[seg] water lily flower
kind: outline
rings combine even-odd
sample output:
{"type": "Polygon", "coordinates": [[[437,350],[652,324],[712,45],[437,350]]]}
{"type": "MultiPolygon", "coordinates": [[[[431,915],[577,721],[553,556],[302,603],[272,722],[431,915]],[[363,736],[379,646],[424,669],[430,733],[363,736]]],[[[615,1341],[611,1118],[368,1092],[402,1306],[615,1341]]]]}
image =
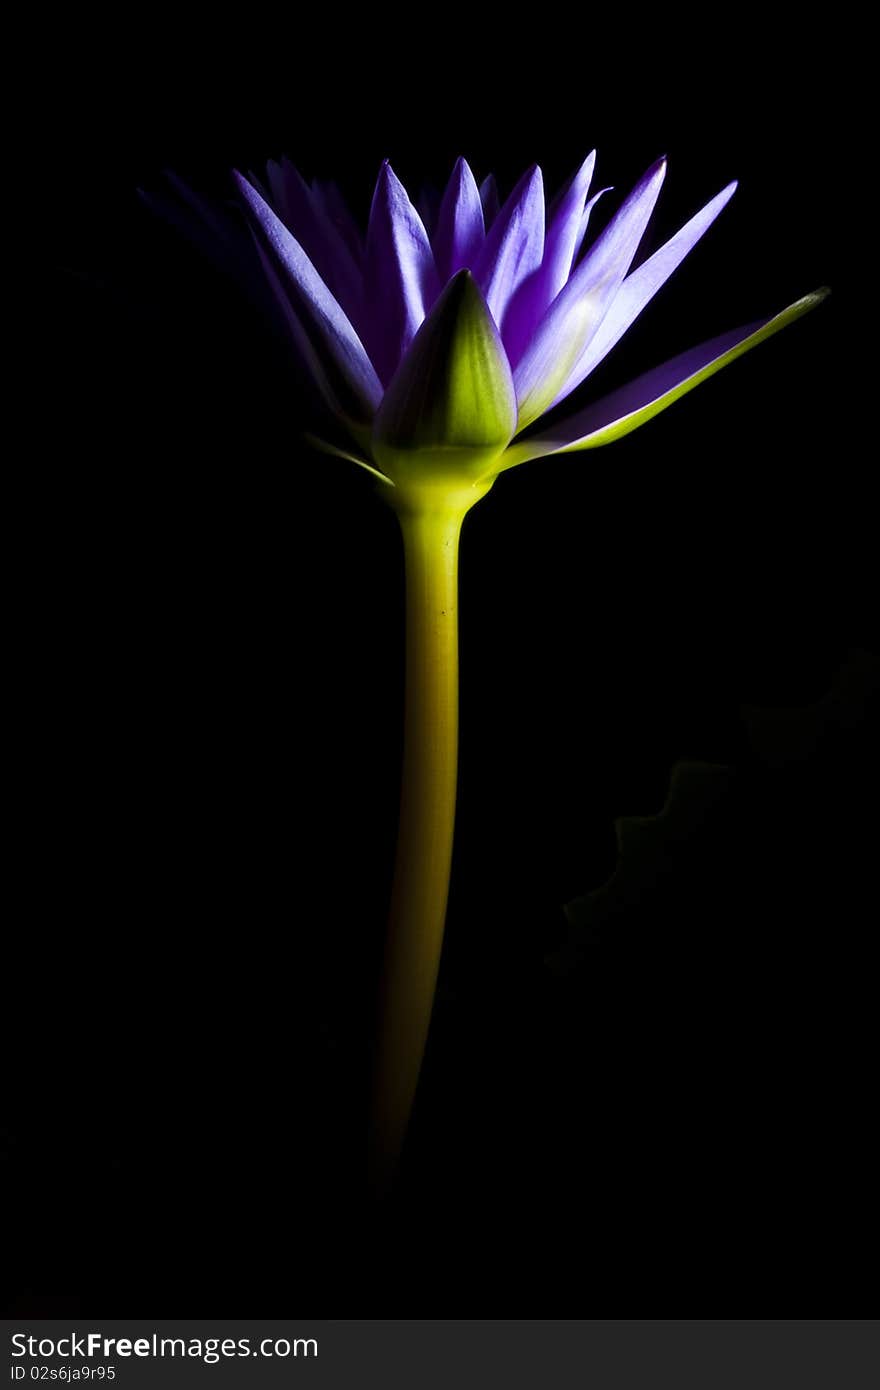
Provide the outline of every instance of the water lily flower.
{"type": "Polygon", "coordinates": [[[386,160],[379,173],[365,239],[333,184],[306,184],[290,161],[269,162],[266,184],[235,175],[264,270],[316,389],[345,429],[348,444],[318,441],[405,489],[433,477],[438,467],[424,458],[425,449],[444,450],[444,468],[478,489],[510,466],[546,455],[596,447],[629,433],[739,356],[815,306],[825,292],[809,295],[782,311],[702,344],[542,433],[520,433],[582,385],[709,228],[737,189],[734,180],[634,271],[631,267],[660,193],[667,162],[661,158],[647,170],[596,240],[586,245],[591,211],[606,189],[590,196],[595,151],[546,209],[540,168],[527,170],[501,209],[490,178],[479,189],[465,159],[458,159],[432,225],[425,223],[386,160]]]}
{"type": "MultiPolygon", "coordinates": [[[[325,430],[312,442],[371,471],[401,521],[407,578],[406,707],[400,831],[385,964],[373,1138],[375,1168],[387,1178],[402,1146],[427,1034],[444,927],[452,847],[457,761],[457,556],[462,519],[505,470],[529,460],[606,445],[642,425],[706,379],[820,303],[825,291],[809,294],[782,311],[702,343],[542,431],[539,418],[580,388],[711,226],[736,191],[729,183],[659,249],[632,268],[667,172],[665,158],[652,164],[593,241],[589,237],[590,214],[607,189],[592,193],[593,152],[547,206],[540,168],[530,168],[500,207],[492,178],[478,186],[466,161],[459,158],[437,208],[421,216],[387,161],[381,166],[364,237],[334,183],[307,183],[289,161],[269,162],[265,178],[234,176],[261,267],[303,369],[336,432],[325,430]]],[[[242,231],[182,188],[195,236],[227,251],[242,231]]]]}

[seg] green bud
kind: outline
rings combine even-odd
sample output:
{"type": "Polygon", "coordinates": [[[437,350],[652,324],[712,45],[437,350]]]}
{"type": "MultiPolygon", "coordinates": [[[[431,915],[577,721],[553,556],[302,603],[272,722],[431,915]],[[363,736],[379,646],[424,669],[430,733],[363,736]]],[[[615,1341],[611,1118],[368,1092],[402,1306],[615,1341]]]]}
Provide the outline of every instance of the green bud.
{"type": "Polygon", "coordinates": [[[399,487],[449,483],[464,486],[490,472],[516,430],[516,399],[511,371],[500,336],[480,290],[470,272],[464,269],[450,281],[419,329],[386,392],[374,424],[371,453],[379,469],[399,487]]]}

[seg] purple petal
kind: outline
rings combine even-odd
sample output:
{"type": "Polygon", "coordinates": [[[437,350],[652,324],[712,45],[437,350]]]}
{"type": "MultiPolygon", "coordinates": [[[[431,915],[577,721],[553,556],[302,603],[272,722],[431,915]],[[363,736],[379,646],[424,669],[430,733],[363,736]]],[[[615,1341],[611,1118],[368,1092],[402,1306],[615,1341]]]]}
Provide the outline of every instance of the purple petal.
{"type": "Polygon", "coordinates": [[[212,235],[228,246],[232,244],[235,239],[230,230],[228,219],[223,212],[199,194],[182,178],[172,170],[166,168],[163,172],[165,178],[183,202],[196,216],[212,235]]]}
{"type": "Polygon", "coordinates": [[[337,184],[328,180],[314,179],[312,185],[312,192],[315,201],[340,235],[350,251],[357,267],[362,264],[364,251],[361,231],[337,184]]]}
{"type": "Polygon", "coordinates": [[[480,185],[479,190],[484,219],[484,225],[487,232],[497,216],[500,208],[500,202],[495,175],[490,173],[480,185]]]}
{"type": "Polygon", "coordinates": [[[213,207],[192,190],[177,176],[165,171],[168,181],[180,196],[176,199],[161,191],[153,194],[139,188],[138,194],[151,211],[180,233],[221,272],[232,276],[259,310],[275,316],[275,305],[254,252],[252,240],[237,211],[225,207],[213,207]]]}
{"type": "Polygon", "coordinates": [[[271,205],[271,195],[264,182],[249,168],[246,177],[250,183],[257,191],[264,200],[271,205]]]}
{"type": "Polygon", "coordinates": [[[643,236],[657,200],[666,173],[666,161],[663,157],[647,170],[586,254],[572,275],[569,284],[576,283],[581,286],[593,286],[608,280],[620,284],[628,271],[643,236]]]}
{"type": "Polygon", "coordinates": [[[716,372],[821,303],[828,294],[828,290],[820,290],[804,297],[781,312],[726,333],[687,351],[584,409],[547,431],[512,445],[505,454],[505,468],[543,456],[594,447],[609,443],[645,423],[716,372]]]}
{"type": "Polygon", "coordinates": [[[727,204],[738,186],[734,180],[714,198],[667,242],[624,280],[599,327],[556,400],[561,400],[579,385],[617,343],[645,306],[677,268],[727,204]]]}
{"type": "Polygon", "coordinates": [[[535,327],[568,279],[576,250],[585,200],[596,159],[595,149],[584,161],[569,185],[556,200],[556,205],[547,229],[541,266],[520,288],[510,305],[505,322],[505,346],[512,366],[516,367],[531,340],[535,327]]]}
{"type": "Polygon", "coordinates": [[[659,399],[764,326],[770,320],[762,319],[719,336],[670,360],[580,411],[561,423],[553,433],[559,437],[561,447],[570,447],[641,410],[654,401],[659,399]]]}
{"type": "Polygon", "coordinates": [[[279,217],[293,233],[323,280],[353,323],[359,323],[362,306],[362,278],[360,270],[343,238],[325,213],[321,203],[286,156],[279,164],[269,160],[267,167],[267,175],[272,193],[272,199],[279,217]]]}
{"type": "Polygon", "coordinates": [[[567,392],[582,356],[618,292],[652,212],[666,168],[661,160],[644,176],[554,300],[516,360],[515,377],[522,429],[567,392]]]}
{"type": "Polygon", "coordinates": [[[371,207],[366,252],[364,331],[373,362],[382,382],[387,385],[414,335],[437,296],[439,286],[433,255],[424,226],[405,190],[386,160],[381,167],[371,207]]]}
{"type": "Polygon", "coordinates": [[[557,202],[548,225],[542,267],[542,291],[545,297],[544,307],[550,304],[568,280],[576,252],[581,240],[580,232],[585,203],[595,164],[596,154],[595,149],[584,161],[557,202]]]}
{"type": "Polygon", "coordinates": [[[433,183],[425,183],[421,189],[415,205],[429,239],[433,241],[433,237],[441,202],[441,192],[433,183]]]}
{"type": "Polygon", "coordinates": [[[576,248],[580,244],[579,236],[585,201],[595,162],[594,150],[558,198],[547,229],[541,266],[521,287],[511,303],[505,322],[504,334],[505,344],[512,366],[516,367],[523,356],[543,315],[568,280],[576,248]]]}
{"type": "Polygon", "coordinates": [[[382,397],[381,385],[362,345],[349,320],[318,274],[302,247],[263,199],[240,174],[234,173],[235,182],[244,201],[256,242],[264,261],[271,267],[273,288],[282,296],[282,309],[291,310],[307,339],[312,357],[319,362],[339,409],[354,418],[370,420],[382,397]]]}
{"type": "Polygon", "coordinates": [[[527,281],[531,287],[543,256],[544,236],[544,202],[542,174],[535,165],[521,179],[496,218],[488,234],[475,271],[476,277],[507,348],[508,344],[505,321],[510,303],[527,281]]]}
{"type": "Polygon", "coordinates": [[[267,284],[273,295],[275,308],[279,309],[294,347],[297,364],[300,369],[305,368],[307,376],[333,414],[338,415],[341,409],[340,400],[331,383],[332,371],[328,372],[321,354],[306,330],[302,321],[290,301],[275,264],[258,240],[256,246],[257,255],[267,284]]]}
{"type": "Polygon", "coordinates": [[[150,192],[143,189],[137,189],[138,196],[154,215],[175,228],[180,233],[201,253],[207,256],[216,267],[225,272],[233,270],[236,258],[227,237],[219,239],[212,228],[194,214],[191,208],[183,205],[177,200],[162,192],[150,192]]]}
{"type": "Polygon", "coordinates": [[[612,190],[613,186],[608,186],[599,190],[586,203],[582,215],[573,253],[572,264],[576,261],[587,233],[591,213],[595,205],[604,194],[612,190]]]}
{"type": "MultiPolygon", "coordinates": [[[[285,176],[280,164],[276,160],[269,159],[266,165],[266,177],[271,195],[270,204],[281,220],[293,230],[294,216],[294,209],[289,205],[285,185],[285,176]]],[[[301,224],[298,230],[302,239],[305,234],[305,229],[301,224]]],[[[298,220],[303,223],[302,215],[298,220]]]]}
{"type": "Polygon", "coordinates": [[[555,399],[559,398],[582,357],[585,346],[595,332],[606,311],[610,292],[606,284],[591,289],[563,290],[546,312],[513,371],[518,404],[518,429],[523,429],[547,410],[555,399]]]}
{"type": "Polygon", "coordinates": [[[438,273],[442,284],[462,269],[473,269],[485,239],[483,213],[479,191],[469,166],[463,158],[458,158],[441,203],[433,239],[433,246],[438,273]]]}

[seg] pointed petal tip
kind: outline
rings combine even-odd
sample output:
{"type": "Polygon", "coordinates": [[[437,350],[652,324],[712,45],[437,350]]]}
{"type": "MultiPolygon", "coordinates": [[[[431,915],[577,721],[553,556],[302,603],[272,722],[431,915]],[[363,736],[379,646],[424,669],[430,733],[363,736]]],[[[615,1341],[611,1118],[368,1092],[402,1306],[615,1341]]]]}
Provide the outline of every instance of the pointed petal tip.
{"type": "MultiPolygon", "coordinates": [[[[526,169],[515,187],[514,192],[523,190],[537,183],[543,184],[543,177],[542,170],[539,164],[534,163],[526,169]]],[[[490,178],[494,180],[494,175],[489,175],[485,181],[486,183],[490,178]]]]}
{"type": "Polygon", "coordinates": [[[395,190],[404,190],[404,185],[394,170],[391,163],[390,159],[386,157],[382,161],[377,179],[376,189],[395,190]]]}
{"type": "Polygon", "coordinates": [[[737,190],[739,183],[738,179],[733,179],[716,194],[710,201],[703,210],[704,212],[711,209],[716,209],[716,216],[729,202],[737,190]]]}
{"type": "Polygon", "coordinates": [[[596,151],[594,148],[582,161],[575,172],[566,188],[562,189],[558,195],[560,200],[565,194],[578,193],[585,199],[594,171],[596,159],[596,151]]]}
{"type": "Polygon", "coordinates": [[[457,298],[462,300],[475,294],[485,305],[484,297],[477,281],[470,269],[462,268],[450,277],[441,293],[440,297],[446,304],[457,298]]]}
{"type": "Polygon", "coordinates": [[[823,286],[802,296],[791,304],[776,318],[782,318],[784,314],[789,321],[800,317],[809,311],[817,307],[831,295],[831,287],[823,286]]]}
{"type": "Polygon", "coordinates": [[[814,307],[821,303],[831,295],[832,291],[830,286],[822,286],[803,297],[797,304],[807,307],[814,307]]]}
{"type": "Polygon", "coordinates": [[[531,166],[523,176],[518,187],[522,192],[528,191],[531,196],[544,196],[544,181],[541,166],[536,163],[531,166]]]}
{"type": "Polygon", "coordinates": [[[476,187],[476,181],[470,166],[466,158],[462,154],[456,158],[452,172],[451,182],[456,183],[460,186],[467,182],[473,182],[476,187]]]}
{"type": "Polygon", "coordinates": [[[645,191],[653,187],[659,190],[666,177],[668,160],[667,155],[662,155],[649,165],[634,188],[633,194],[640,190],[645,191]]]}
{"type": "Polygon", "coordinates": [[[231,172],[233,182],[237,191],[243,200],[254,213],[259,215],[260,209],[266,206],[264,198],[255,183],[234,168],[231,172]]]}

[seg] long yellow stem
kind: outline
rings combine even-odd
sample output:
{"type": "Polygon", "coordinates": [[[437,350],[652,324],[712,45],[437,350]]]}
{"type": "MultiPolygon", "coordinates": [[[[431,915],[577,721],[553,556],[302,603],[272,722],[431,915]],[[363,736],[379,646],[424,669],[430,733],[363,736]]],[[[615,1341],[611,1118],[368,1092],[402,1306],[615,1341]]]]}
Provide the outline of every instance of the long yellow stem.
{"type": "Polygon", "coordinates": [[[452,854],[457,774],[458,726],[458,560],[461,526],[466,511],[487,490],[481,487],[458,497],[443,493],[396,505],[403,535],[406,584],[406,650],[404,742],[399,834],[380,998],[380,1014],[375,1063],[371,1143],[371,1175],[374,1191],[387,1191],[394,1179],[409,1120],[428,1033],[443,938],[452,854]]]}

